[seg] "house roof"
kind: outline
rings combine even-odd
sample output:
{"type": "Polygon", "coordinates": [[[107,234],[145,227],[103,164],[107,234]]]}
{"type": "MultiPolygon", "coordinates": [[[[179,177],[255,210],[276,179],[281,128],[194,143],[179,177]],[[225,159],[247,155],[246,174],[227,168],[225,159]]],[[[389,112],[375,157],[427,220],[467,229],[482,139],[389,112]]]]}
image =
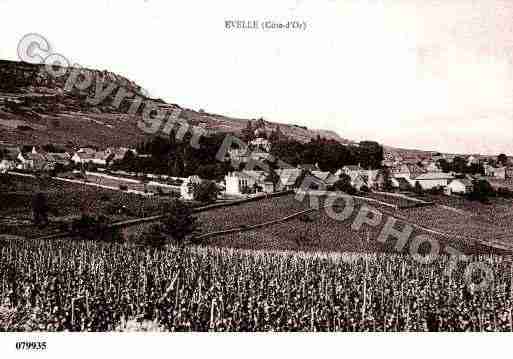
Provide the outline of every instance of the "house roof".
{"type": "Polygon", "coordinates": [[[325,180],[329,178],[332,174],[330,172],[316,171],[312,171],[311,173],[316,177],[322,180],[325,180]]]}
{"type": "Polygon", "coordinates": [[[345,166],[342,168],[348,170],[353,171],[360,171],[361,169],[361,167],[356,165],[348,165],[350,166],[345,166]]]}
{"type": "Polygon", "coordinates": [[[314,164],[301,164],[298,166],[300,169],[304,169],[310,171],[315,171],[319,170],[318,166],[314,164]]]}
{"type": "Polygon", "coordinates": [[[296,182],[298,178],[302,175],[303,171],[304,170],[293,168],[283,168],[285,169],[280,169],[276,171],[276,172],[280,178],[280,182],[284,185],[287,186],[293,186],[296,182]]]}
{"type": "Polygon", "coordinates": [[[316,177],[329,184],[333,184],[334,183],[339,179],[338,176],[333,175],[331,172],[323,171],[312,171],[311,173],[316,177]]]}
{"type": "Polygon", "coordinates": [[[455,177],[450,174],[442,172],[428,172],[419,175],[415,177],[415,180],[426,180],[451,179],[455,179],[453,178],[455,177]]]}
{"type": "Polygon", "coordinates": [[[80,159],[85,160],[92,160],[96,159],[103,160],[107,160],[110,155],[110,154],[104,151],[99,152],[95,152],[91,153],[90,151],[84,152],[77,152],[74,154],[80,158],[80,159]]]}
{"type": "Polygon", "coordinates": [[[96,153],[96,150],[95,150],[91,148],[80,148],[77,152],[77,153],[81,153],[92,154],[96,153]]]}

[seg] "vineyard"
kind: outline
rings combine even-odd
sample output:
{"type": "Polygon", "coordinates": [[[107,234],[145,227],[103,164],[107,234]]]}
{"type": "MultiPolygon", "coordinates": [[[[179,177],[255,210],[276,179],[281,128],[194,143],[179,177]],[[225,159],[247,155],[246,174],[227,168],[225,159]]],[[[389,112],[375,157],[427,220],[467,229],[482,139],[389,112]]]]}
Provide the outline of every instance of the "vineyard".
{"type": "MultiPolygon", "coordinates": [[[[402,214],[402,211],[390,211],[390,208],[373,205],[372,208],[382,213],[382,222],[377,226],[362,225],[359,229],[352,228],[359,211],[366,202],[355,200],[353,214],[347,219],[342,221],[332,217],[323,209],[311,213],[307,216],[298,217],[288,221],[263,228],[216,236],[206,240],[203,244],[221,247],[228,247],[241,249],[309,251],[338,252],[399,253],[408,254],[413,239],[420,235],[428,235],[430,239],[438,243],[440,253],[446,253],[444,248],[449,246],[466,254],[485,254],[489,253],[502,254],[506,252],[476,242],[470,237],[461,236],[461,232],[453,230],[447,232],[455,236],[444,236],[433,233],[429,233],[419,228],[414,227],[411,234],[400,251],[395,248],[397,240],[391,237],[384,242],[377,241],[387,221],[394,215],[396,220],[394,228],[399,231],[404,230],[407,223],[397,214],[402,214]]],[[[418,218],[413,218],[413,223],[428,224],[436,228],[440,228],[435,221],[427,223],[421,214],[418,218]]],[[[429,244],[419,246],[419,253],[423,254],[430,250],[429,244]]],[[[334,205],[334,212],[338,213],[344,209],[334,205]]],[[[430,208],[418,208],[420,212],[430,208]]],[[[256,212],[253,217],[258,217],[256,212]]]]}
{"type": "Polygon", "coordinates": [[[308,202],[302,202],[295,199],[294,195],[286,195],[288,196],[276,197],[246,203],[231,207],[224,207],[199,213],[197,217],[202,225],[201,232],[208,232],[227,229],[244,225],[249,226],[277,219],[308,209],[308,202]]]}
{"type": "Polygon", "coordinates": [[[48,179],[41,181],[26,177],[11,176],[12,184],[8,191],[0,193],[0,203],[8,203],[10,206],[0,207],[0,217],[15,218],[29,222],[26,226],[0,224],[1,233],[6,233],[32,237],[58,231],[59,227],[58,223],[52,223],[42,231],[29,225],[32,216],[31,203],[34,193],[41,190],[48,194],[49,214],[62,220],[68,220],[73,217],[79,216],[83,213],[88,213],[107,216],[113,220],[120,220],[153,215],[159,212],[159,208],[171,199],[166,197],[154,196],[146,197],[123,192],[48,179]]]}
{"type": "Polygon", "coordinates": [[[493,268],[494,282],[488,291],[474,291],[464,284],[461,267],[450,278],[444,274],[448,259],[442,256],[430,265],[420,265],[407,256],[382,254],[364,256],[353,254],[314,254],[258,251],[252,252],[233,250],[171,247],[160,251],[106,243],[70,241],[36,242],[15,240],[2,243],[0,250],[0,329],[14,331],[101,331],[124,330],[131,327],[165,331],[422,331],[511,331],[511,264],[496,256],[480,257],[493,268]]]}

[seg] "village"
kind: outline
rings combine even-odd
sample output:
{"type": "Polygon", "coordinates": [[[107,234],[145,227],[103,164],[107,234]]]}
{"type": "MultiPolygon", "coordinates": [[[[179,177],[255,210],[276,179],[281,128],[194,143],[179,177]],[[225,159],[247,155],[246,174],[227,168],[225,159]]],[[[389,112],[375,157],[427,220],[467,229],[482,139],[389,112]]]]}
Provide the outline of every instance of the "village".
{"type": "MultiPolygon", "coordinates": [[[[345,190],[349,184],[353,191],[362,192],[378,191],[412,193],[427,192],[442,193],[446,195],[465,195],[473,192],[475,181],[486,181],[491,187],[509,190],[511,184],[509,180],[513,178],[513,165],[506,155],[492,156],[471,155],[463,156],[443,154],[436,152],[423,152],[422,154],[406,156],[394,151],[384,151],[380,168],[365,168],[359,164],[343,166],[334,171],[323,171],[316,162],[274,169],[274,176],[262,170],[244,169],[244,165],[252,161],[259,161],[266,163],[273,158],[271,142],[263,131],[255,130],[253,138],[246,149],[232,148],[228,151],[226,161],[242,164],[239,170],[232,169],[225,174],[223,180],[215,182],[218,198],[244,198],[277,192],[297,189],[307,175],[314,179],[313,185],[316,190],[345,190]]],[[[0,173],[20,174],[46,174],[69,181],[147,196],[171,194],[187,201],[196,200],[192,186],[201,184],[204,180],[197,174],[184,177],[175,177],[164,174],[155,174],[139,171],[127,171],[116,169],[116,165],[128,157],[139,159],[150,158],[151,154],[140,154],[135,148],[119,147],[110,147],[102,149],[84,147],[68,152],[51,145],[41,146],[0,143],[0,173]]]]}

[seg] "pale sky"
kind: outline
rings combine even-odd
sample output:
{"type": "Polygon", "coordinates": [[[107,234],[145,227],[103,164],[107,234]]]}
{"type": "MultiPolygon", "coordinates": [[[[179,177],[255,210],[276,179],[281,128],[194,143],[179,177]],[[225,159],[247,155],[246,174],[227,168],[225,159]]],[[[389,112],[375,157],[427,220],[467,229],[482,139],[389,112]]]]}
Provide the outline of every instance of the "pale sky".
{"type": "Polygon", "coordinates": [[[132,79],[155,96],[188,108],[247,118],[263,117],[271,121],[297,124],[333,130],[343,137],[355,140],[373,139],[392,146],[442,151],[496,154],[503,152],[513,155],[513,1],[509,0],[236,0],[184,0],[180,1],[140,0],[82,1],[0,0],[0,58],[16,60],[17,43],[25,33],[35,32],[45,36],[50,42],[53,50],[86,67],[110,70],[132,79]],[[307,22],[307,31],[299,31],[225,30],[223,21],[231,19],[246,20],[294,20],[307,22]]]}

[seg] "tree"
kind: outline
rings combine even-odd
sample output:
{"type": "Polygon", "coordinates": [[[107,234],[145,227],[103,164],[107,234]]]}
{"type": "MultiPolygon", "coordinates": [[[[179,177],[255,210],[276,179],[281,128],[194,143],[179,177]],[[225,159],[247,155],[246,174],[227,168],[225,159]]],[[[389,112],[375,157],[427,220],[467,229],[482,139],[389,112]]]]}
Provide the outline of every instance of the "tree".
{"type": "Polygon", "coordinates": [[[195,183],[191,184],[194,197],[195,200],[206,203],[211,203],[216,201],[220,191],[216,183],[215,182],[206,180],[199,183],[195,183]]]}
{"type": "Polygon", "coordinates": [[[196,219],[193,215],[192,209],[189,206],[178,200],[174,200],[165,207],[163,212],[164,214],[160,228],[160,232],[171,238],[176,242],[180,244],[183,244],[187,236],[194,234],[197,229],[196,219]]]}
{"type": "Polygon", "coordinates": [[[241,131],[242,136],[241,136],[243,141],[244,141],[247,143],[255,139],[254,128],[253,128],[251,120],[248,120],[246,127],[241,131]]]}
{"type": "Polygon", "coordinates": [[[466,173],[467,165],[467,163],[465,159],[461,157],[457,156],[455,157],[454,158],[452,164],[452,168],[455,172],[462,173],[466,173]]]}
{"type": "Polygon", "coordinates": [[[358,160],[361,166],[366,169],[368,168],[372,169],[376,169],[381,168],[383,159],[383,147],[378,143],[374,141],[361,141],[359,145],[359,153],[358,160]]]}
{"type": "Polygon", "coordinates": [[[416,181],[414,187],[414,192],[419,195],[423,194],[423,189],[419,182],[420,181],[416,181]]]}
{"type": "Polygon", "coordinates": [[[387,167],[385,167],[383,171],[383,190],[386,191],[391,191],[393,190],[393,186],[391,176],[390,169],[387,167]]]}
{"type": "Polygon", "coordinates": [[[498,162],[504,166],[506,166],[508,162],[508,157],[503,153],[502,153],[498,155],[497,160],[498,162]]]}
{"type": "Polygon", "coordinates": [[[469,193],[468,198],[471,200],[477,200],[485,203],[489,201],[489,197],[494,196],[495,192],[493,188],[489,182],[485,180],[474,180],[473,183],[473,188],[472,192],[469,193]]]}
{"type": "Polygon", "coordinates": [[[49,209],[47,197],[43,192],[37,192],[33,197],[32,201],[33,217],[33,221],[35,225],[40,226],[46,226],[48,223],[48,211],[49,209]]]}
{"type": "Polygon", "coordinates": [[[442,171],[443,172],[450,172],[451,165],[450,167],[450,165],[446,159],[442,158],[442,159],[437,160],[437,164],[438,166],[442,171]]]}
{"type": "Polygon", "coordinates": [[[351,178],[346,174],[342,174],[339,180],[333,184],[333,189],[337,191],[341,191],[351,195],[353,195],[356,193],[356,189],[351,185],[351,178]]]}

